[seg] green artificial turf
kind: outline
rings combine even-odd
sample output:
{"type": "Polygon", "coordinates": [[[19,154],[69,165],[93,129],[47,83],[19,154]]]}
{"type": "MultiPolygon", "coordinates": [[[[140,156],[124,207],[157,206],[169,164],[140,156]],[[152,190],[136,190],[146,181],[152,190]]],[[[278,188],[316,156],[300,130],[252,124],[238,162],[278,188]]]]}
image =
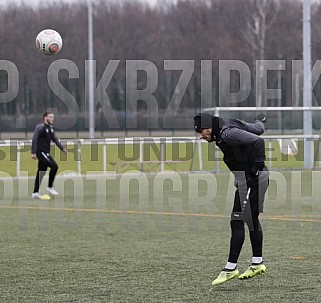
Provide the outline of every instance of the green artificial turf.
{"type": "MultiPolygon", "coordinates": [[[[1,193],[0,225],[1,231],[0,244],[0,302],[7,302],[150,302],[223,302],[320,302],[321,280],[319,273],[321,268],[320,241],[321,220],[320,191],[320,172],[307,172],[272,172],[270,189],[266,200],[262,223],[264,230],[264,255],[267,273],[245,281],[233,280],[212,290],[211,282],[219,274],[227,259],[230,233],[229,220],[234,190],[233,181],[229,174],[158,174],[154,176],[127,174],[117,177],[111,174],[104,177],[58,177],[55,185],[61,196],[48,201],[30,199],[34,178],[15,180],[8,178],[0,181],[1,193]]],[[[251,257],[250,243],[247,237],[238,265],[240,271],[245,270],[251,257]]],[[[44,194],[45,179],[41,189],[44,194]]]]}

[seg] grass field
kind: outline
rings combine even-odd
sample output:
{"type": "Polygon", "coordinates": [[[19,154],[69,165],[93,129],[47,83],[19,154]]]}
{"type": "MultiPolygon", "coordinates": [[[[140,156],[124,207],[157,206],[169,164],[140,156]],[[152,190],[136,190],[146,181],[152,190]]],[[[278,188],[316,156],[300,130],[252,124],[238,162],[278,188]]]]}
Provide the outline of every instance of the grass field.
{"type": "MultiPolygon", "coordinates": [[[[163,302],[270,302],[320,302],[321,280],[319,273],[321,268],[320,237],[321,224],[320,183],[321,172],[272,172],[271,183],[262,220],[265,232],[264,253],[267,273],[247,281],[234,280],[215,289],[211,289],[211,282],[225,265],[229,242],[229,217],[233,195],[233,181],[229,174],[211,175],[198,174],[178,175],[158,174],[154,176],[124,174],[121,178],[111,175],[103,178],[91,176],[71,179],[60,178],[56,179],[56,186],[61,195],[49,201],[37,201],[29,199],[34,179],[4,179],[0,184],[2,194],[0,215],[1,241],[0,302],[7,302],[163,302]]],[[[248,238],[240,257],[239,268],[242,272],[247,266],[251,256],[248,238]]]]}

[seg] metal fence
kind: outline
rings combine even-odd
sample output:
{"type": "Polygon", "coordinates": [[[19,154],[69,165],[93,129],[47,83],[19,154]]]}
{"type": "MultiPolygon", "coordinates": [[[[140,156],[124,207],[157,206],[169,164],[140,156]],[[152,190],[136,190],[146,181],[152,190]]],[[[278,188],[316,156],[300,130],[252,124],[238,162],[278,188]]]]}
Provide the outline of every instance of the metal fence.
{"type": "MultiPolygon", "coordinates": [[[[169,145],[173,146],[173,144],[184,145],[181,149],[185,149],[188,143],[192,149],[191,156],[186,158],[180,158],[175,160],[189,162],[188,168],[180,171],[201,171],[206,170],[218,173],[225,170],[224,165],[222,165],[222,154],[218,147],[214,144],[210,144],[203,140],[193,137],[177,138],[179,137],[166,137],[152,138],[148,137],[142,138],[111,138],[91,140],[85,139],[64,140],[64,144],[69,147],[72,146],[76,154],[75,160],[77,164],[77,171],[80,175],[82,171],[82,156],[84,147],[90,145],[100,148],[102,153],[101,170],[102,174],[106,174],[112,170],[107,169],[107,164],[110,160],[110,152],[109,147],[113,145],[118,147],[121,145],[131,145],[133,150],[136,144],[137,155],[137,159],[132,160],[119,158],[115,163],[120,165],[133,162],[137,163],[139,170],[143,172],[146,162],[144,153],[146,144],[156,149],[158,156],[155,162],[159,164],[159,170],[164,171],[168,162],[174,160],[167,158],[166,149],[169,145]],[[209,145],[213,148],[211,151],[214,155],[212,155],[210,160],[206,159],[206,152],[209,153],[208,148],[209,145]]],[[[317,135],[308,136],[300,135],[283,135],[275,136],[267,135],[261,137],[265,139],[266,145],[266,165],[271,169],[304,169],[304,159],[302,152],[306,140],[313,143],[314,150],[314,169],[319,169],[321,166],[321,155],[320,140],[321,136],[317,135]],[[298,155],[292,158],[296,165],[292,168],[288,163],[273,159],[275,153],[280,154],[280,141],[293,140],[297,142],[298,155]]],[[[20,177],[21,165],[21,156],[23,152],[30,153],[31,140],[5,140],[1,142],[0,147],[14,147],[16,163],[16,176],[20,177]]],[[[289,158],[285,155],[285,160],[289,158]]]]}
{"type": "MultiPolygon", "coordinates": [[[[305,106],[301,107],[219,107],[207,108],[203,110],[206,111],[215,112],[215,115],[219,116],[222,111],[229,115],[234,112],[240,113],[243,112],[248,112],[252,113],[261,112],[276,112],[278,115],[278,123],[279,127],[283,124],[284,118],[283,120],[282,116],[284,112],[290,113],[292,117],[290,120],[292,125],[297,119],[294,114],[301,112],[302,114],[302,126],[303,134],[307,137],[304,137],[304,167],[307,169],[312,169],[314,166],[314,159],[312,142],[310,142],[307,136],[311,136],[313,134],[314,122],[320,118],[319,112],[321,111],[321,107],[313,106],[305,106]],[[313,112],[318,114],[316,120],[316,117],[312,115],[313,112]]],[[[320,125],[316,128],[320,130],[320,125]]]]}

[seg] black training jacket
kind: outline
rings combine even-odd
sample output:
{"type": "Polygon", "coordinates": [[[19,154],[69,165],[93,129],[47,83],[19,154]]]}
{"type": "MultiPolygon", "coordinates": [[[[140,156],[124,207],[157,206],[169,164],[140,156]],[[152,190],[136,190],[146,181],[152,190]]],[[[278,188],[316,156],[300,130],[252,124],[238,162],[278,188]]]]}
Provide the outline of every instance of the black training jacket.
{"type": "Polygon", "coordinates": [[[216,139],[216,144],[222,151],[224,155],[223,160],[231,171],[244,171],[248,175],[254,174],[259,170],[263,170],[265,158],[265,147],[264,140],[259,136],[265,131],[264,125],[261,121],[257,120],[253,123],[249,123],[236,119],[224,120],[225,124],[220,132],[219,138],[216,139]]]}
{"type": "Polygon", "coordinates": [[[53,128],[52,125],[48,125],[44,123],[41,123],[36,126],[32,140],[32,144],[31,153],[34,153],[39,154],[42,152],[46,153],[50,153],[50,144],[52,140],[62,151],[64,148],[56,136],[53,128]]]}

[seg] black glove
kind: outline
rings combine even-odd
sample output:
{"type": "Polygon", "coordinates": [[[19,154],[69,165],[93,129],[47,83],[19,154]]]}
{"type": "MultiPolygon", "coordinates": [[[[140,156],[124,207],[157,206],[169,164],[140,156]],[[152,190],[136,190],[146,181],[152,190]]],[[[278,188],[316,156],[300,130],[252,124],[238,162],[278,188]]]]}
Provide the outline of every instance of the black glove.
{"type": "Polygon", "coordinates": [[[264,123],[266,123],[266,116],[262,113],[260,113],[256,118],[256,120],[258,120],[264,123]]]}
{"type": "Polygon", "coordinates": [[[259,171],[263,171],[265,166],[265,163],[263,162],[256,162],[255,165],[254,164],[251,168],[251,172],[252,174],[257,176],[259,175],[259,171]]]}

